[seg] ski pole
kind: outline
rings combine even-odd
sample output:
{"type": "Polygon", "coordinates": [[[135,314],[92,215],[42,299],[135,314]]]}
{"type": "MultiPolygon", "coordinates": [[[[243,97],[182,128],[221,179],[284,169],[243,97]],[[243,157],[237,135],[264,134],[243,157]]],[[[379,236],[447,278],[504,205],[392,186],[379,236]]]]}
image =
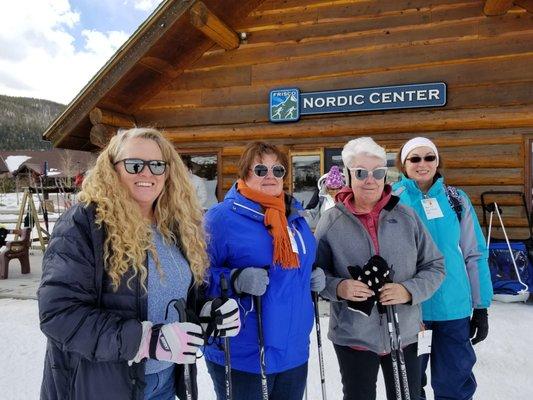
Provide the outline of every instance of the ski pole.
{"type": "Polygon", "coordinates": [[[395,337],[396,335],[398,357],[399,361],[400,372],[402,381],[404,396],[405,400],[410,400],[410,394],[408,381],[406,368],[404,355],[402,347],[402,343],[398,316],[395,305],[391,306],[394,319],[395,337]]]}
{"type": "Polygon", "coordinates": [[[314,305],[315,321],[316,330],[317,336],[317,342],[319,363],[320,377],[321,381],[322,393],[322,399],[327,400],[325,381],[325,372],[323,356],[322,348],[321,333],[320,319],[319,314],[318,301],[319,301],[317,292],[312,291],[312,297],[314,305]]]}
{"type": "MultiPolygon", "coordinates": [[[[225,364],[225,376],[226,398],[228,400],[232,400],[232,393],[231,370],[230,347],[230,342],[229,337],[224,337],[224,342],[225,364]]],[[[222,272],[220,275],[220,282],[222,303],[224,304],[228,298],[227,294],[228,292],[228,284],[225,276],[222,272]]]]}
{"type": "Polygon", "coordinates": [[[399,370],[397,356],[397,344],[396,339],[394,336],[394,327],[392,311],[390,306],[385,306],[386,310],[387,326],[389,335],[391,350],[391,358],[393,374],[395,391],[397,400],[402,400],[402,394],[399,374],[399,370]]]}
{"type": "MultiPolygon", "coordinates": [[[[184,374],[185,390],[186,400],[192,400],[193,398],[192,384],[190,374],[190,368],[189,364],[183,364],[184,370],[184,374]]],[[[181,299],[174,301],[174,307],[178,313],[180,322],[187,322],[186,308],[186,304],[185,299],[181,298],[181,299]]]]}
{"type": "Polygon", "coordinates": [[[397,400],[410,400],[410,396],[404,357],[403,350],[401,347],[401,337],[399,331],[399,326],[398,319],[395,307],[393,305],[385,306],[386,310],[387,324],[389,334],[391,349],[391,357],[395,390],[397,400]],[[400,371],[401,373],[401,382],[400,379],[400,371]]]}
{"type": "Polygon", "coordinates": [[[263,332],[262,317],[262,307],[261,296],[253,296],[254,308],[255,306],[257,316],[258,330],[259,353],[260,363],[261,386],[262,400],[268,400],[268,390],[266,373],[265,352],[263,332]]]}

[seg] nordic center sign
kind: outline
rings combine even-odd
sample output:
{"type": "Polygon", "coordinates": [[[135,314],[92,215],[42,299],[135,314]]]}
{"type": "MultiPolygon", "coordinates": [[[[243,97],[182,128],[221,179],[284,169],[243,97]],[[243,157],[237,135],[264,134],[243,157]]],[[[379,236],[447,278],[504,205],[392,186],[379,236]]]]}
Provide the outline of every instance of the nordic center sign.
{"type": "Polygon", "coordinates": [[[276,89],[270,91],[270,122],[290,122],[297,121],[301,115],[371,111],[399,109],[414,108],[441,107],[446,104],[446,84],[442,82],[429,83],[340,90],[302,93],[296,88],[276,89]]]}

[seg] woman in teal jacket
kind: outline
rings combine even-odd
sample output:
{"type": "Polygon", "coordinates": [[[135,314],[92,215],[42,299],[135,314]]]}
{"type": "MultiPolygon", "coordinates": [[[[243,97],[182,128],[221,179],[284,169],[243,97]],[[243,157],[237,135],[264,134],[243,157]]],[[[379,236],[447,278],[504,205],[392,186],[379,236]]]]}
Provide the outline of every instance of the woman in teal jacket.
{"type": "MultiPolygon", "coordinates": [[[[433,296],[422,304],[423,318],[426,328],[433,331],[431,353],[431,367],[432,385],[436,400],[445,399],[463,400],[472,398],[476,388],[476,382],[472,371],[476,358],[472,345],[486,338],[488,331],[488,320],[487,311],[493,294],[488,265],[486,245],[476,214],[466,193],[453,187],[445,185],[439,170],[441,163],[437,148],[429,139],[417,137],[404,144],[397,157],[397,166],[403,174],[400,181],[393,185],[394,193],[399,196],[402,203],[411,206],[421,218],[437,246],[445,258],[446,277],[443,283],[433,296]]],[[[422,359],[422,372],[426,369],[429,358],[426,354],[422,359]]],[[[424,372],[421,386],[425,386],[426,380],[424,372]]],[[[426,399],[423,388],[421,398],[426,399]]]]}

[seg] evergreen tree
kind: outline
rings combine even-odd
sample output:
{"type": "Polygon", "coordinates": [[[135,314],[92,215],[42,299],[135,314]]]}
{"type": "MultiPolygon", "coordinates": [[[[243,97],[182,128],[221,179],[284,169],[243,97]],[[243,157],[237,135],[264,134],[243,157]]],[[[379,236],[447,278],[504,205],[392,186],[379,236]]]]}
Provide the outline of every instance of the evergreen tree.
{"type": "Polygon", "coordinates": [[[42,135],[51,122],[65,109],[65,106],[51,101],[39,99],[19,97],[13,97],[0,95],[0,150],[47,150],[52,147],[51,143],[42,140],[42,135]]]}

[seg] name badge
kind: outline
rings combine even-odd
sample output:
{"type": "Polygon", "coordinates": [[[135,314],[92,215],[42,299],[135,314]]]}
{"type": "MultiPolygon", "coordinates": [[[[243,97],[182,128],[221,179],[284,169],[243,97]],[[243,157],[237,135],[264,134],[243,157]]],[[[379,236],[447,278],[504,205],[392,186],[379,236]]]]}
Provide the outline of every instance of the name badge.
{"type": "Polygon", "coordinates": [[[297,254],[299,254],[298,247],[297,243],[291,230],[289,226],[287,226],[288,234],[290,239],[292,251],[297,254]]]}
{"type": "Polygon", "coordinates": [[[443,214],[441,209],[436,198],[428,198],[426,199],[422,199],[422,205],[427,219],[429,220],[443,217],[443,214]]]}
{"type": "Polygon", "coordinates": [[[423,354],[430,354],[431,352],[432,336],[432,330],[423,330],[418,333],[418,356],[419,356],[423,354]]]}

